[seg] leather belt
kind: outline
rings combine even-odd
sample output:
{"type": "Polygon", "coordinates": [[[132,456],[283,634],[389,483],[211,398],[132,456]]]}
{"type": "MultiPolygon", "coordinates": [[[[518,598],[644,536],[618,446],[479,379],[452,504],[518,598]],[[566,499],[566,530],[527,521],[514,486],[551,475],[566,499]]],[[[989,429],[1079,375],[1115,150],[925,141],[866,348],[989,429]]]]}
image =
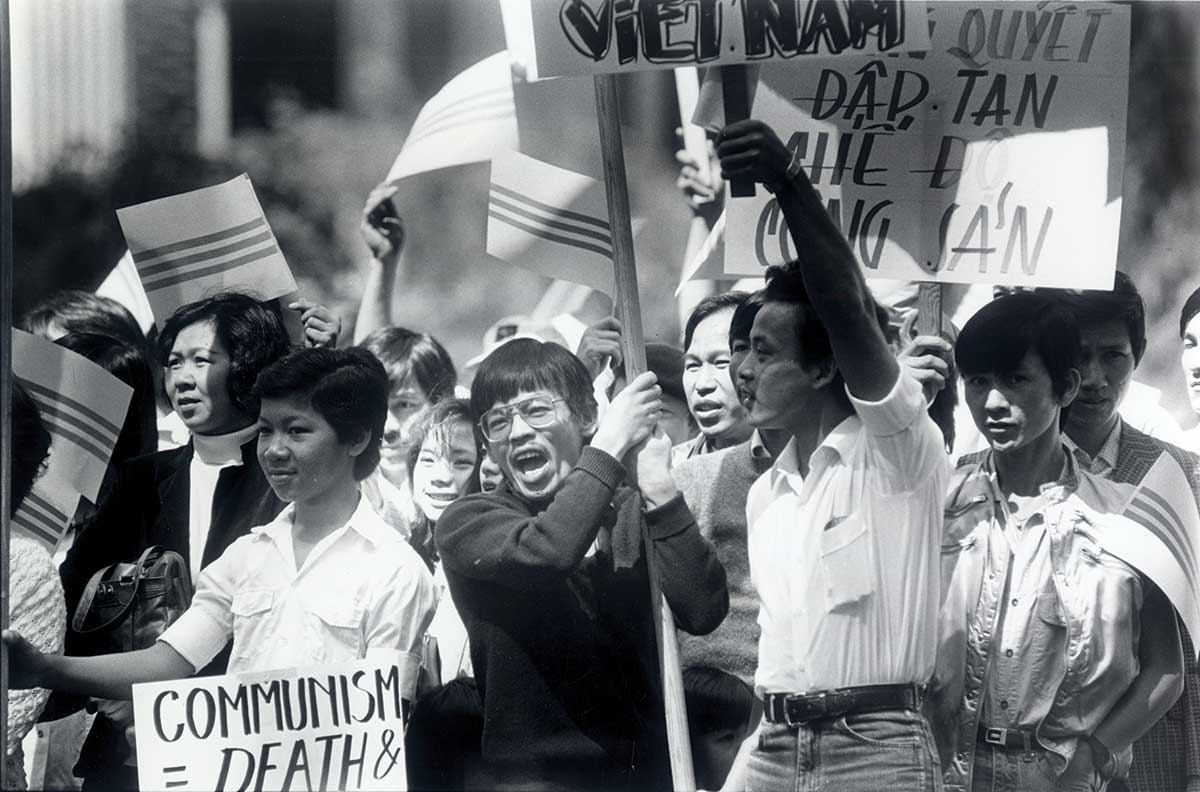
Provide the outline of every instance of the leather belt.
{"type": "Polygon", "coordinates": [[[1011,749],[1020,749],[1028,751],[1040,747],[1032,731],[1013,728],[989,727],[981,724],[978,731],[978,742],[984,744],[1011,749]]]}
{"type": "Polygon", "coordinates": [[[839,717],[847,714],[893,710],[919,710],[924,699],[924,687],[913,684],[898,685],[879,685],[844,688],[809,694],[768,693],[764,697],[764,716],[768,722],[796,726],[816,720],[839,717]]]}

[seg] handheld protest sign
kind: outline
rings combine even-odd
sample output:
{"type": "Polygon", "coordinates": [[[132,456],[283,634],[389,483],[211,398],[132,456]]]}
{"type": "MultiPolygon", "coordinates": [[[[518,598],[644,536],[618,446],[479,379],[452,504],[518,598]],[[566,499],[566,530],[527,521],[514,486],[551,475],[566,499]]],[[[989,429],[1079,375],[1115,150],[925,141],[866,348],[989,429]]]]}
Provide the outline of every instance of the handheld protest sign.
{"type": "MultiPolygon", "coordinates": [[[[616,80],[614,75],[596,75],[594,80],[612,244],[614,271],[614,301],[622,327],[622,351],[627,382],[647,370],[622,138],[616,80]]],[[[648,554],[647,565],[650,581],[650,594],[658,646],[673,786],[674,790],[695,790],[695,783],[675,624],[672,613],[661,592],[656,566],[648,554]]],[[[652,541],[645,533],[643,541],[648,553],[652,541]]]]}
{"type": "Polygon", "coordinates": [[[141,789],[174,790],[237,790],[258,792],[283,789],[407,790],[400,670],[394,663],[360,659],[345,664],[208,677],[135,685],[133,691],[139,781],[141,789]]]}

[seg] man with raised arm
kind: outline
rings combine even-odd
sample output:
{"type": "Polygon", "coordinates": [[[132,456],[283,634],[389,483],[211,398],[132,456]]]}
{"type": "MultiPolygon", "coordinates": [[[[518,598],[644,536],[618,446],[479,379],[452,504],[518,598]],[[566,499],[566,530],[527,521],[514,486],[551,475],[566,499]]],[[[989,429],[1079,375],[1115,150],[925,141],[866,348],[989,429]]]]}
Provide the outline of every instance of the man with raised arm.
{"type": "Polygon", "coordinates": [[[748,353],[738,369],[739,386],[756,429],[782,429],[791,438],[770,470],[753,485],[747,507],[751,576],[761,601],[759,656],[755,682],[766,712],[756,736],[748,739],[725,788],[842,790],[853,792],[935,789],[938,773],[930,727],[919,711],[935,658],[942,503],[949,472],[940,433],[928,416],[920,383],[896,362],[852,251],[791,153],[768,126],[753,120],[731,124],[718,135],[717,150],[725,179],[752,178],[774,192],[800,254],[794,265],[769,271],[764,304],[755,318],[748,353]]]}

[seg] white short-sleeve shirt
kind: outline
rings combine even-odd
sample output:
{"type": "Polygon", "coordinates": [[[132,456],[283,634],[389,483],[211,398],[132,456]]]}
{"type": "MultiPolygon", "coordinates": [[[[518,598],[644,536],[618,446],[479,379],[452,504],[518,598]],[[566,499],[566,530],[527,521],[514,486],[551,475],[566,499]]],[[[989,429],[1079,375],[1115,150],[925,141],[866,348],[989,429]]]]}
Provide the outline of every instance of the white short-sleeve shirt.
{"type": "Polygon", "coordinates": [[[926,682],[932,674],[937,644],[936,624],[940,592],[939,561],[943,502],[950,471],[940,431],[928,416],[921,385],[903,370],[888,396],[876,403],[850,398],[856,414],[843,420],[812,453],[807,477],[800,475],[794,438],[752,487],[746,504],[751,578],[760,599],[760,637],[756,687],[760,693],[816,692],[851,686],[926,682]]]}
{"type": "Polygon", "coordinates": [[[311,550],[300,569],[296,567],[291,533],[295,508],[289,505],[275,520],[238,539],[220,557],[201,572],[191,607],[160,637],[198,670],[208,664],[233,636],[233,648],[228,673],[339,663],[381,653],[398,654],[405,698],[413,698],[423,638],[435,611],[436,597],[432,578],[416,552],[393,530],[388,528],[363,496],[348,523],[323,539],[311,550]]]}

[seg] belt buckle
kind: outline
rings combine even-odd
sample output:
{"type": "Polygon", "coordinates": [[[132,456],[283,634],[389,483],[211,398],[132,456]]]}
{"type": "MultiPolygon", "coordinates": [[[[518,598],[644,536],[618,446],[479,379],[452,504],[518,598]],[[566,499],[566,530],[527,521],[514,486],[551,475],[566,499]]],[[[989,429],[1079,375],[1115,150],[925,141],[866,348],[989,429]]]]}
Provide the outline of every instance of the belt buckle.
{"type": "Polygon", "coordinates": [[[986,728],[984,734],[984,742],[988,744],[995,745],[1002,747],[1006,747],[1007,743],[1007,734],[1008,730],[1005,728],[986,728]]]}
{"type": "Polygon", "coordinates": [[[795,694],[785,697],[783,711],[785,724],[790,728],[795,728],[805,724],[826,710],[826,704],[827,692],[823,691],[817,694],[795,694]],[[793,719],[791,708],[787,705],[794,701],[806,701],[811,702],[808,708],[810,712],[803,713],[799,719],[793,719]],[[818,710],[818,714],[811,713],[813,709],[818,710]]]}

